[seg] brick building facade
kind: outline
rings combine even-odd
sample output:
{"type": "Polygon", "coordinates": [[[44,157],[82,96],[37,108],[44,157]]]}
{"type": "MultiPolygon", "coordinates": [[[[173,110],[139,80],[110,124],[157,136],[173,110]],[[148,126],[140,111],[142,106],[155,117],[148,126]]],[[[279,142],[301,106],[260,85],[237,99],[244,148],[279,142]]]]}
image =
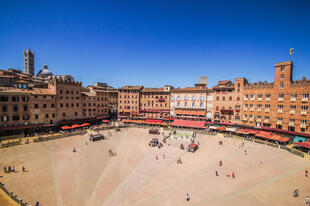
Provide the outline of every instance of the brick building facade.
{"type": "Polygon", "coordinates": [[[309,109],[310,80],[305,79],[294,81],[292,80],[293,66],[292,61],[288,61],[275,64],[275,78],[273,83],[261,82],[250,84],[246,84],[244,88],[243,103],[243,123],[244,125],[260,127],[268,127],[281,129],[300,132],[310,132],[309,125],[310,120],[309,109]]]}

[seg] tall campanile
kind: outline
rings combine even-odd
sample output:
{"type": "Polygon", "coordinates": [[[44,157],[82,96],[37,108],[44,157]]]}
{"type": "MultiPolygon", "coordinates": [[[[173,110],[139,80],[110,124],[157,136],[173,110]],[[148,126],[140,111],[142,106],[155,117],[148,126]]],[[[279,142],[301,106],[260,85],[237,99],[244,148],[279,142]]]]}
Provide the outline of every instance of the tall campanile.
{"type": "Polygon", "coordinates": [[[34,52],[30,52],[32,51],[28,48],[25,52],[24,50],[24,73],[29,74],[33,76],[34,76],[34,52]]]}

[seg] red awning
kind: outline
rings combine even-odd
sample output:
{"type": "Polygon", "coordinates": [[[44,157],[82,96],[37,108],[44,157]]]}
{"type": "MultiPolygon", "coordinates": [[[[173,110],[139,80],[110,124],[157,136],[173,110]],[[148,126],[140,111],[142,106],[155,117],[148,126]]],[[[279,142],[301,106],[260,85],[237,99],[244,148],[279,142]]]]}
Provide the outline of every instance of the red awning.
{"type": "Polygon", "coordinates": [[[288,134],[299,136],[308,137],[310,137],[310,134],[306,133],[297,132],[280,129],[274,128],[265,127],[261,127],[261,129],[271,131],[282,132],[288,134]]]}
{"type": "Polygon", "coordinates": [[[162,123],[162,120],[152,119],[146,119],[145,122],[148,123],[162,123]]]}
{"type": "Polygon", "coordinates": [[[91,124],[87,123],[84,123],[79,126],[85,127],[83,126],[89,126],[91,124]]]}
{"type": "Polygon", "coordinates": [[[171,121],[175,119],[173,118],[169,118],[170,121],[171,119],[171,121]]]}
{"type": "Polygon", "coordinates": [[[260,133],[256,134],[257,137],[261,137],[262,138],[276,141],[283,142],[287,142],[291,139],[284,137],[268,132],[258,132],[260,133]]]}
{"type": "Polygon", "coordinates": [[[230,125],[231,125],[231,126],[235,124],[232,123],[223,122],[218,124],[230,125]]]}
{"type": "Polygon", "coordinates": [[[69,126],[62,126],[61,129],[64,130],[71,129],[71,127],[69,126]]]}
{"type": "Polygon", "coordinates": [[[213,124],[213,122],[205,122],[205,124],[213,124]]]}
{"type": "Polygon", "coordinates": [[[111,122],[109,121],[111,120],[102,120],[102,122],[107,123],[111,122]]]}
{"type": "Polygon", "coordinates": [[[310,149],[310,143],[306,142],[295,142],[296,145],[310,149]]]}
{"type": "Polygon", "coordinates": [[[251,129],[246,129],[246,131],[247,131],[251,134],[256,134],[260,133],[260,131],[251,129]]]}
{"type": "Polygon", "coordinates": [[[203,121],[199,121],[185,120],[181,120],[177,119],[170,125],[175,126],[185,127],[196,128],[205,128],[205,122],[203,121]]]}
{"type": "Polygon", "coordinates": [[[81,127],[81,125],[75,124],[71,126],[72,129],[81,127]]]}

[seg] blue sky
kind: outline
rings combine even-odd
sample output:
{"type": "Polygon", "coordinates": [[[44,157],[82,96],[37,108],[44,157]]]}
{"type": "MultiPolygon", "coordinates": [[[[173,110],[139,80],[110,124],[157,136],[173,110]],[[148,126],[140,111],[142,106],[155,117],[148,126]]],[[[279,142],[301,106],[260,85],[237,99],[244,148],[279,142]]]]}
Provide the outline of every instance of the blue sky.
{"type": "Polygon", "coordinates": [[[35,1],[30,0],[6,1],[0,0],[0,69],[7,69],[11,67],[23,69],[23,50],[30,47],[35,53],[35,69],[37,73],[46,63],[54,74],[71,74],[85,86],[96,81],[105,82],[113,86],[118,87],[125,85],[144,85],[148,87],[160,87],[166,84],[177,86],[191,86],[198,81],[200,76],[205,75],[209,77],[209,86],[214,86],[218,80],[233,79],[237,77],[246,77],[250,82],[261,81],[274,81],[274,63],[289,60],[289,49],[295,47],[293,79],[300,79],[304,76],[310,77],[310,0],[275,1],[271,0],[248,1],[194,1],[171,0],[141,1],[35,1]]]}

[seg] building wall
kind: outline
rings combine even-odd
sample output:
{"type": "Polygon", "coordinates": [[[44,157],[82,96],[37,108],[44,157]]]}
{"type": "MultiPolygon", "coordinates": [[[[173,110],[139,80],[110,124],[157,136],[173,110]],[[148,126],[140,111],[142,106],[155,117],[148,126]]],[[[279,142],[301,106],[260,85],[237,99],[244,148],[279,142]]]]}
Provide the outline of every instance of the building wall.
{"type": "Polygon", "coordinates": [[[123,117],[138,117],[139,112],[140,98],[140,91],[141,91],[143,87],[141,86],[126,86],[120,89],[119,88],[118,105],[118,116],[123,117]]]}
{"type": "Polygon", "coordinates": [[[169,91],[164,91],[164,87],[159,89],[143,89],[141,92],[141,96],[140,111],[139,116],[145,118],[154,118],[158,119],[169,118],[170,109],[169,108],[170,95],[169,91]]]}
{"type": "Polygon", "coordinates": [[[31,123],[30,117],[31,111],[31,103],[30,94],[21,92],[21,93],[0,92],[0,115],[1,127],[27,125],[31,123]]]}
{"type": "Polygon", "coordinates": [[[56,122],[56,113],[57,115],[56,106],[56,96],[54,95],[40,94],[32,94],[30,97],[31,102],[30,111],[30,120],[31,124],[55,124],[56,122]]]}
{"type": "Polygon", "coordinates": [[[246,81],[246,79],[242,78],[236,78],[234,83],[229,86],[227,86],[223,85],[222,87],[218,85],[218,86],[214,88],[213,107],[214,116],[213,121],[223,123],[233,123],[238,124],[242,123],[241,117],[242,99],[244,85],[246,81]]]}
{"type": "Polygon", "coordinates": [[[185,88],[183,89],[178,89],[174,90],[171,92],[170,109],[170,113],[172,117],[176,118],[180,118],[198,120],[204,120],[206,119],[207,105],[207,91],[208,90],[204,89],[200,91],[190,91],[185,88]]]}
{"type": "Polygon", "coordinates": [[[306,95],[310,95],[310,81],[305,79],[300,81],[292,81],[292,76],[293,66],[291,62],[283,62],[275,65],[275,79],[273,83],[263,83],[261,82],[253,84],[249,84],[245,86],[244,90],[243,105],[244,103],[243,114],[243,124],[250,126],[261,126],[284,129],[285,130],[291,130],[299,132],[310,132],[309,127],[310,117],[309,113],[310,101],[306,98],[302,99],[303,94],[306,95]],[[296,99],[291,97],[296,94],[296,99]]]}

